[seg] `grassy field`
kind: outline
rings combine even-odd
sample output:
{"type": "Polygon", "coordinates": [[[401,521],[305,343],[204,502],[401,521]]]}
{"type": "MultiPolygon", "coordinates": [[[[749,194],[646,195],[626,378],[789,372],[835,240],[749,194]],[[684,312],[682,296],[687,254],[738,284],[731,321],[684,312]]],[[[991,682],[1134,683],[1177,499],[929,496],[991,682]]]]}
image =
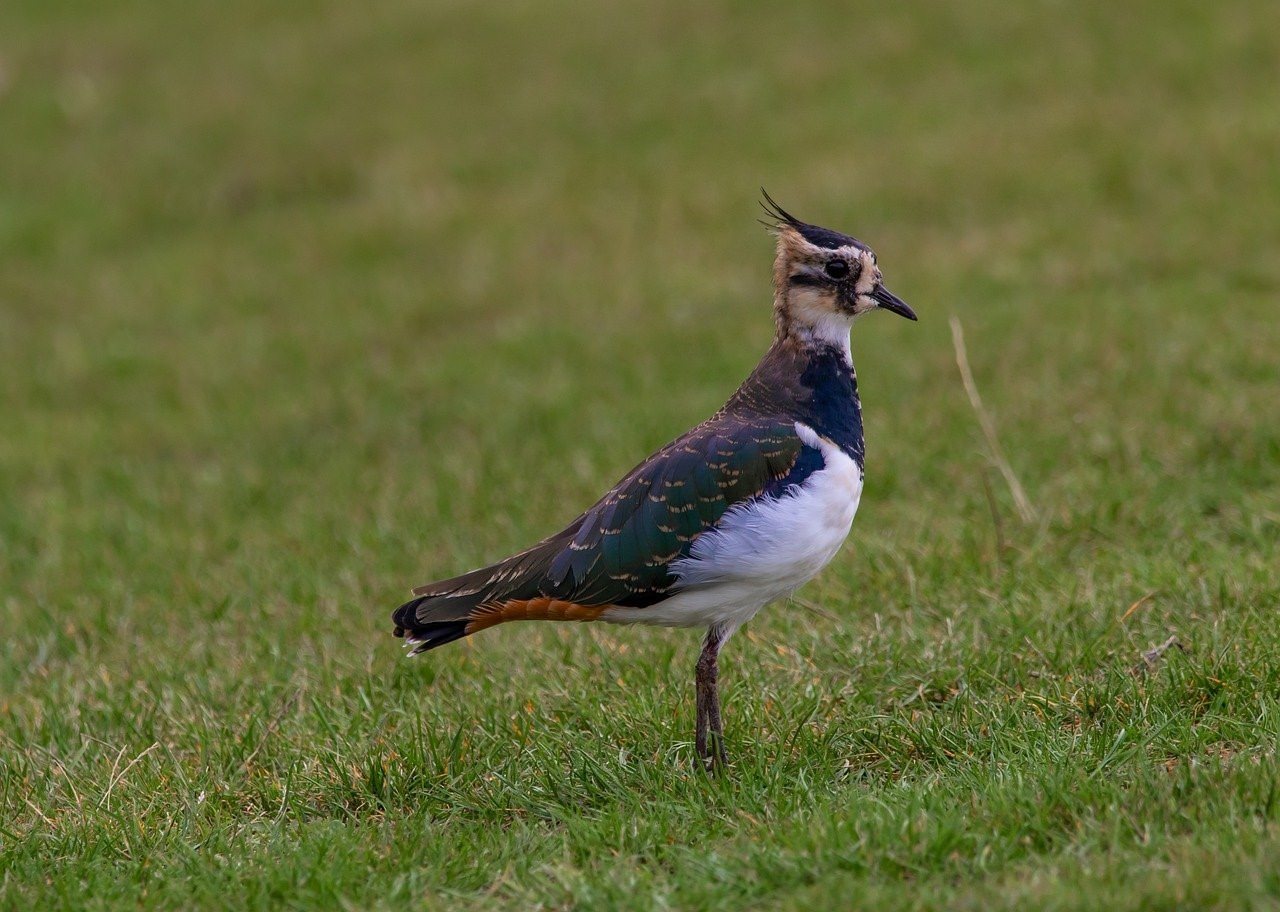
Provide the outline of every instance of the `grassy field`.
{"type": "Polygon", "coordinates": [[[1280,909],[1280,226],[1280,39],[1271,3],[863,5],[854,10],[761,3],[343,2],[102,3],[7,0],[0,21],[0,908],[57,908],[888,909],[1280,909]],[[921,323],[871,316],[853,336],[868,429],[867,491],[849,543],[823,577],[734,637],[721,664],[732,772],[711,782],[693,764],[693,632],[515,624],[406,663],[388,621],[410,586],[494,560],[557,528],[643,456],[720,405],[769,343],[771,241],[753,220],[760,183],[801,216],[863,236],[921,323]],[[1024,523],[991,461],[957,373],[948,320],[962,320],[976,380],[1036,514],[1024,523]],[[1148,668],[1139,655],[1174,634],[1181,643],[1148,668]]]}

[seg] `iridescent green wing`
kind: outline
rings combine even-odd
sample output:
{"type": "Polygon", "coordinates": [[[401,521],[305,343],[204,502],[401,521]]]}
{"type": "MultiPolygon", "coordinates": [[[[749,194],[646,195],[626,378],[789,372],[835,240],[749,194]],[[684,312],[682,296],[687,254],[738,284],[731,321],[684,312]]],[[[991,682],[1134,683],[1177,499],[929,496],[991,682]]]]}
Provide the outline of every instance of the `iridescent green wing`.
{"type": "Polygon", "coordinates": [[[804,446],[795,433],[794,423],[782,419],[718,416],[656,453],[630,473],[572,526],[573,536],[552,559],[539,588],[546,595],[584,605],[622,605],[639,607],[660,601],[670,594],[676,582],[668,567],[673,561],[688,555],[695,537],[714,526],[732,506],[759,496],[780,493],[823,465],[820,452],[804,446]]]}

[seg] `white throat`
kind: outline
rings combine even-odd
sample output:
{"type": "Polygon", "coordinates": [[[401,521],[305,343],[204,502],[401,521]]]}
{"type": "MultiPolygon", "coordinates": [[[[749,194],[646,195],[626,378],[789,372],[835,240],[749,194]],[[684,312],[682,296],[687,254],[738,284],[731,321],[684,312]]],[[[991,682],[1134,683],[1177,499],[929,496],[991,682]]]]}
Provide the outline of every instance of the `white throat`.
{"type": "Polygon", "coordinates": [[[846,364],[852,366],[850,339],[851,324],[848,318],[834,314],[825,314],[809,324],[799,324],[795,326],[796,335],[815,346],[833,347],[842,352],[846,364]]]}
{"type": "Polygon", "coordinates": [[[789,331],[802,341],[815,347],[833,347],[843,352],[846,364],[852,365],[850,334],[852,316],[832,311],[830,303],[811,289],[792,289],[785,303],[779,310],[783,315],[789,331]]]}

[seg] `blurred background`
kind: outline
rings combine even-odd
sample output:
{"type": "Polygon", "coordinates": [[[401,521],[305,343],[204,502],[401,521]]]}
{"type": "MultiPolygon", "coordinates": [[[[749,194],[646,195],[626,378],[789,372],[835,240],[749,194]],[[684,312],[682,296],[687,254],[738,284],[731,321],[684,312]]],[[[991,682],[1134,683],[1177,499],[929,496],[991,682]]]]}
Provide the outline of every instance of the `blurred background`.
{"type": "MultiPolygon", "coordinates": [[[[9,756],[8,833],[92,831],[45,755],[106,789],[118,746],[153,783],[228,796],[222,811],[187,809],[211,833],[247,807],[272,815],[296,773],[309,820],[370,801],[370,780],[395,775],[409,722],[450,732],[477,719],[472,750],[525,769],[501,747],[515,716],[561,745],[576,713],[602,758],[618,740],[662,766],[692,720],[685,687],[696,643],[686,634],[512,625],[408,666],[390,635],[389,614],[411,587],[499,558],[559,527],[646,454],[716,409],[771,340],[771,239],[756,221],[760,185],[802,218],[857,235],[876,248],[888,284],[920,313],[920,324],[872,316],[853,331],[868,434],[868,484],[850,546],[798,606],[772,609],[726,654],[731,737],[751,756],[805,718],[784,696],[813,681],[873,710],[897,695],[952,692],[970,665],[1000,654],[1053,670],[1130,655],[1172,630],[1265,660],[1267,644],[1225,646],[1233,622],[1273,617],[1280,515],[1280,40],[1272,3],[890,4],[455,2],[5,2],[0,9],[0,719],[9,756]],[[1036,515],[1022,524],[989,458],[957,373],[948,320],[961,319],[976,380],[1036,515]],[[1114,619],[1148,593],[1158,593],[1126,628],[1114,619]],[[595,694],[611,715],[580,710],[572,695],[595,694]]],[[[435,789],[431,814],[470,800],[497,816],[523,799],[469,781],[435,789]]],[[[276,860],[310,843],[286,824],[276,860]]],[[[863,737],[853,719],[830,723],[836,741],[863,737]]],[[[742,820],[714,832],[768,840],[742,820]]],[[[911,766],[887,747],[865,763],[911,766]]],[[[422,807],[410,782],[390,801],[422,807]]],[[[444,883],[481,890],[460,868],[444,883]]],[[[993,677],[1038,687],[1001,665],[993,677]]]]}

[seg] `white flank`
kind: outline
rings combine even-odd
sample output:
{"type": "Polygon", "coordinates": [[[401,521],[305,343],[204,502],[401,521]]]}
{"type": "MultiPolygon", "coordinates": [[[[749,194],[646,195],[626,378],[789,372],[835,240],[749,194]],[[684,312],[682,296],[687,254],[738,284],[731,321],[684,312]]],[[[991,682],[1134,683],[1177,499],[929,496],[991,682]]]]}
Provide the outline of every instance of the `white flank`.
{"type": "Polygon", "coordinates": [[[600,620],[668,626],[727,626],[730,631],[749,620],[766,604],[786,596],[812,578],[833,558],[849,532],[860,498],[863,483],[860,468],[838,446],[818,436],[812,428],[797,421],[796,432],[805,445],[821,450],[825,467],[779,498],[764,497],[730,508],[714,528],[695,539],[689,556],[671,564],[683,590],[661,603],[642,608],[611,607],[600,620]]]}

